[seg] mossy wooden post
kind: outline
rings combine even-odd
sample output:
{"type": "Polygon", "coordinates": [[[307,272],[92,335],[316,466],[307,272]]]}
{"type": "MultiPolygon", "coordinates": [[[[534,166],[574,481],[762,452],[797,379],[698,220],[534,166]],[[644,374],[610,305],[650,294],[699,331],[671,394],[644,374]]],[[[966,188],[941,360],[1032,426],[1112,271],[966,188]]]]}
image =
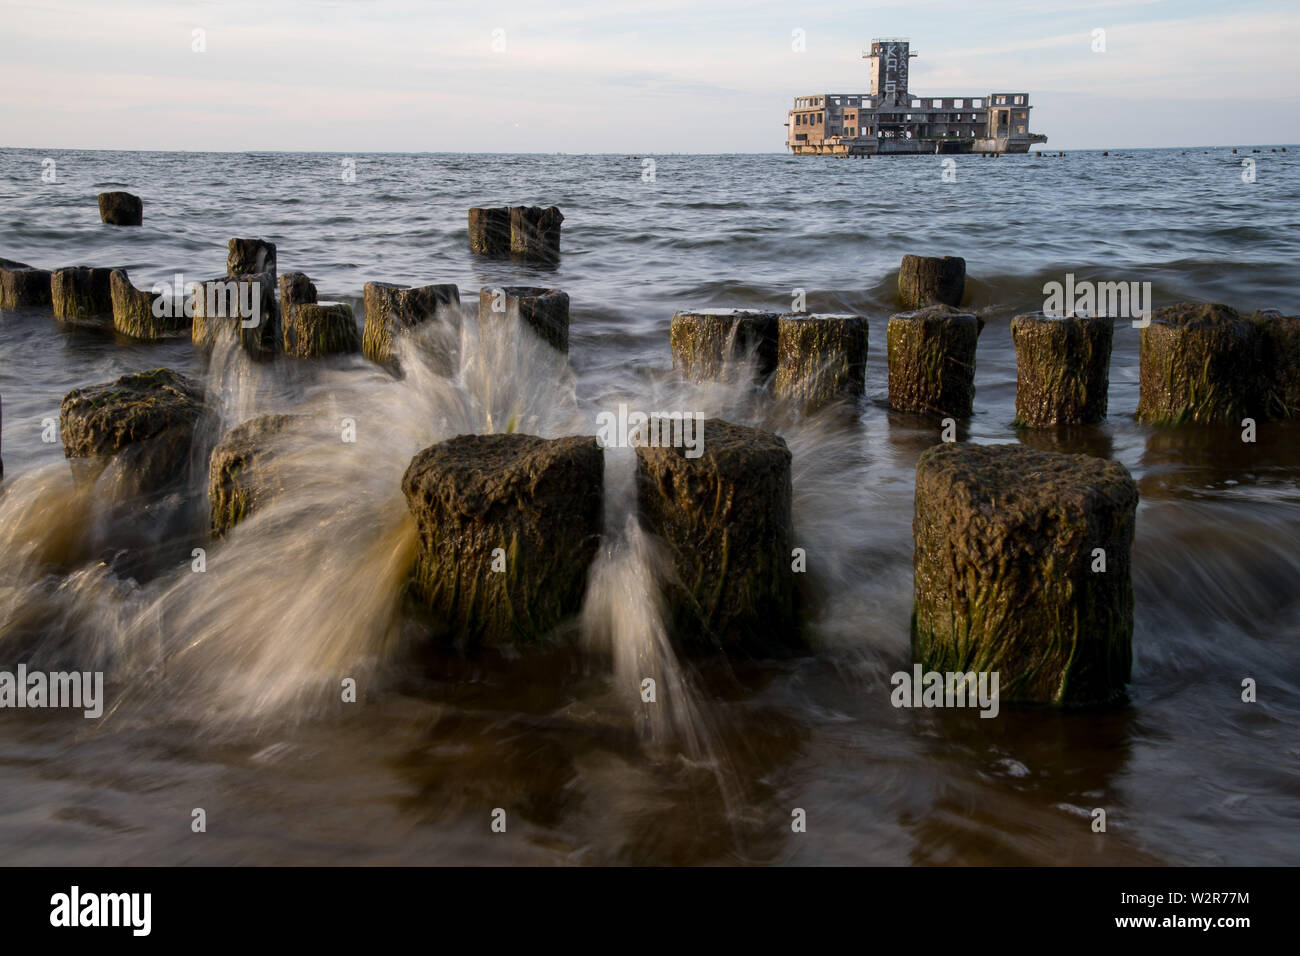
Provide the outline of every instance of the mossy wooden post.
{"type": "Polygon", "coordinates": [[[512,256],[526,260],[544,262],[556,262],[560,256],[561,223],[565,219],[558,207],[519,207],[510,207],[510,249],[512,256]]]}
{"type": "Polygon", "coordinates": [[[120,226],[142,226],[143,203],[140,197],[123,191],[114,191],[98,194],[97,199],[99,212],[103,223],[120,226]]]}
{"type": "Polygon", "coordinates": [[[567,352],[569,341],[569,296],[561,290],[537,287],[510,286],[506,287],[481,287],[479,303],[479,321],[481,326],[514,315],[544,341],[561,352],[567,352]]]}
{"type": "Polygon", "coordinates": [[[49,307],[51,303],[51,271],[38,269],[4,259],[5,265],[0,265],[0,309],[8,310],[49,307]]]}
{"type": "Polygon", "coordinates": [[[1015,316],[1010,325],[1017,362],[1016,425],[1026,427],[1057,426],[1098,423],[1106,418],[1108,404],[1109,365],[1112,347],[1114,321],[1111,317],[1091,316],[1052,317],[1040,312],[1015,316]]]}
{"type": "MultiPolygon", "coordinates": [[[[661,441],[656,448],[643,443],[636,448],[638,510],[646,529],[666,541],[677,576],[668,591],[675,640],[688,646],[725,648],[759,654],[795,647],[802,641],[796,619],[791,543],[792,529],[791,455],[784,440],[775,434],[714,419],[694,422],[696,449],[661,441]]],[[[654,432],[662,436],[665,430],[662,424],[654,432]]]]}
{"type": "Polygon", "coordinates": [[[961,305],[965,289],[966,265],[964,258],[948,256],[939,258],[904,255],[898,275],[899,299],[905,310],[914,310],[938,304],[956,307],[961,305]]]}
{"type": "Polygon", "coordinates": [[[313,358],[341,354],[360,353],[361,342],[352,307],[345,303],[305,303],[294,306],[284,318],[284,351],[286,355],[304,358],[313,358]]]}
{"type": "Polygon", "coordinates": [[[209,464],[210,531],[214,537],[220,537],[260,508],[275,495],[284,491],[282,479],[276,474],[275,465],[279,455],[278,443],[282,441],[286,432],[307,422],[306,416],[273,414],[258,417],[240,424],[226,434],[213,450],[209,464]]]}
{"type": "Polygon", "coordinates": [[[837,402],[852,402],[864,393],[868,344],[868,324],[863,316],[844,314],[787,314],[779,317],[777,369],[773,389],[775,395],[794,401],[809,411],[837,402]]]}
{"type": "Polygon", "coordinates": [[[491,208],[475,207],[468,210],[468,225],[470,249],[473,254],[485,256],[504,257],[509,254],[511,242],[511,213],[508,207],[491,208]]]}
{"type": "Polygon", "coordinates": [[[291,306],[302,304],[316,304],[318,295],[316,287],[305,273],[297,272],[291,272],[279,276],[279,281],[282,313],[287,313],[291,306]]]}
{"type": "MultiPolygon", "coordinates": [[[[394,336],[439,318],[440,310],[448,317],[454,319],[458,312],[460,303],[459,288],[453,284],[432,285],[413,288],[389,283],[369,282],[364,286],[364,326],[362,338],[363,353],[374,362],[391,367],[397,366],[392,352],[394,336]]],[[[449,364],[444,362],[444,372],[449,364]]]]}
{"type": "Polygon", "coordinates": [[[51,297],[55,318],[63,320],[105,319],[110,325],[112,315],[111,268],[68,267],[55,270],[51,273],[51,297]]]}
{"type": "Polygon", "coordinates": [[[745,309],[706,309],[679,311],[673,315],[670,328],[670,341],[674,365],[687,379],[697,382],[720,378],[729,365],[752,357],[755,361],[754,374],[762,380],[775,372],[777,366],[779,313],[745,309]]]}
{"type": "Polygon", "coordinates": [[[413,458],[402,480],[402,488],[416,523],[418,547],[411,592],[427,608],[441,635],[465,646],[504,646],[537,642],[580,612],[590,566],[595,557],[600,535],[604,469],[603,454],[594,437],[569,437],[549,440],[522,434],[463,435],[428,447],[413,458]]]}
{"type": "Polygon", "coordinates": [[[1261,401],[1258,325],[1226,305],[1182,303],[1156,310],[1140,333],[1140,392],[1137,420],[1154,424],[1206,424],[1239,425],[1245,417],[1263,417],[1261,401]]]}
{"type": "Polygon", "coordinates": [[[202,283],[196,290],[193,306],[192,341],[197,348],[210,349],[224,333],[237,342],[250,357],[261,360],[269,359],[280,353],[283,334],[273,272],[248,275],[230,275],[202,283]]]}
{"type": "Polygon", "coordinates": [[[184,337],[190,334],[191,318],[185,314],[181,290],[174,290],[175,294],[147,292],[135,288],[125,270],[115,268],[110,275],[110,290],[113,309],[113,328],[121,334],[143,340],[155,340],[184,337]]]}
{"type": "Polygon", "coordinates": [[[1279,420],[1300,418],[1300,316],[1284,316],[1279,312],[1271,310],[1257,313],[1251,319],[1259,328],[1261,362],[1260,381],[1264,393],[1262,404],[1265,413],[1270,420],[1279,420]]]}
{"type": "Polygon", "coordinates": [[[932,306],[924,309],[895,315],[890,318],[887,330],[889,405],[896,410],[921,414],[950,416],[960,419],[969,418],[973,409],[975,363],[978,339],[985,324],[981,318],[948,306],[932,306]]]}
{"type": "Polygon", "coordinates": [[[112,461],[116,462],[119,483],[115,490],[120,495],[158,492],[178,483],[187,472],[208,413],[201,384],[170,369],[163,368],[122,376],[113,382],[76,389],[64,396],[60,409],[60,435],[77,483],[92,484],[112,461]]]}
{"type": "Polygon", "coordinates": [[[964,673],[998,672],[1000,700],[1066,705],[1108,702],[1121,694],[1130,674],[1133,608],[1130,554],[1139,490],[1121,462],[1035,450],[1022,445],[950,443],[933,446],[919,457],[916,475],[914,533],[914,608],[912,630],[914,658],[927,670],[964,673]]]}
{"type": "Polygon", "coordinates": [[[274,288],[277,269],[277,252],[275,244],[261,239],[233,238],[228,241],[227,275],[234,276],[269,274],[274,288]]]}

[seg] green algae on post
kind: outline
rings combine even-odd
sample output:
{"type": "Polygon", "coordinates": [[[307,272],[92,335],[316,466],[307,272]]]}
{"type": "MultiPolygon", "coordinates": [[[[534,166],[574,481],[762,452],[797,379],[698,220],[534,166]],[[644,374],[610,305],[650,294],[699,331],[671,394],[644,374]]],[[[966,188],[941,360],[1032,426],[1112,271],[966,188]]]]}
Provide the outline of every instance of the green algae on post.
{"type": "Polygon", "coordinates": [[[1226,305],[1181,303],[1156,310],[1147,326],[1140,331],[1140,395],[1136,418],[1150,424],[1240,424],[1244,417],[1262,417],[1259,396],[1259,326],[1226,305]]]}
{"type": "Polygon", "coordinates": [[[981,318],[946,305],[940,305],[891,316],[887,329],[889,404],[896,410],[924,414],[969,418],[973,410],[975,361],[978,339],[985,323],[981,318]]]}
{"type": "Polygon", "coordinates": [[[921,455],[917,465],[914,524],[914,608],[912,624],[913,659],[929,670],[960,673],[998,671],[1001,700],[1064,705],[1100,704],[1120,696],[1130,676],[1133,606],[1130,553],[1139,491],[1123,464],[1082,455],[1067,455],[1011,445],[938,444],[921,455]]]}
{"type": "Polygon", "coordinates": [[[965,258],[948,256],[942,257],[923,257],[912,255],[904,255],[898,275],[898,285],[899,299],[904,309],[914,310],[936,305],[960,306],[964,295],[966,271],[965,258]]]}
{"type": "Polygon", "coordinates": [[[824,315],[788,314],[779,317],[777,370],[773,388],[775,394],[797,402],[806,410],[813,410],[838,401],[853,401],[864,393],[869,328],[865,318],[855,315],[824,315]]]}
{"type": "Polygon", "coordinates": [[[161,368],[123,376],[110,383],[83,387],[66,394],[61,404],[59,421],[65,456],[71,461],[74,477],[79,483],[92,483],[114,457],[122,460],[127,493],[158,491],[178,481],[188,468],[200,421],[208,414],[202,385],[172,370],[161,368]]]}
{"type": "MultiPolygon", "coordinates": [[[[439,318],[440,312],[452,320],[457,319],[460,302],[459,289],[455,284],[432,285],[414,288],[389,283],[369,282],[364,287],[364,325],[362,337],[362,351],[371,361],[398,370],[393,354],[393,339],[397,335],[439,318]]],[[[452,373],[450,349],[444,347],[439,370],[444,374],[452,373]]]]}
{"type": "Polygon", "coordinates": [[[720,378],[731,364],[753,359],[755,363],[754,373],[760,380],[776,371],[778,344],[778,313],[756,310],[724,308],[680,311],[673,315],[670,327],[670,342],[674,365],[689,380],[699,382],[720,378]]]}
{"type": "Polygon", "coordinates": [[[550,440],[523,434],[462,435],[426,448],[413,458],[402,480],[402,489],[415,520],[419,542],[412,582],[413,596],[430,611],[441,636],[464,646],[507,646],[541,641],[579,612],[600,536],[604,470],[604,455],[593,436],[569,437],[550,440]]]}
{"type": "Polygon", "coordinates": [[[1114,320],[1103,316],[1079,316],[1057,317],[1034,313],[1015,316],[1010,325],[1017,360],[1016,426],[1034,427],[1100,423],[1107,415],[1109,372],[1114,320]]]}
{"type": "Polygon", "coordinates": [[[221,537],[237,524],[264,505],[274,495],[284,490],[275,473],[275,463],[278,456],[277,440],[290,428],[308,420],[302,415],[269,414],[252,419],[237,426],[225,435],[212,451],[209,467],[210,530],[214,537],[221,537]]]}
{"type": "Polygon", "coordinates": [[[795,595],[791,565],[792,511],[791,456],[784,440],[773,433],[708,418],[702,422],[702,455],[690,458],[685,447],[636,447],[638,510],[647,530],[666,541],[677,576],[669,588],[673,640],[689,646],[727,649],[759,654],[790,648],[802,642],[795,615],[795,595]]]}
{"type": "Polygon", "coordinates": [[[352,308],[345,303],[305,303],[294,306],[284,318],[284,354],[306,358],[323,357],[332,355],[357,353],[361,351],[361,342],[352,308]]]}

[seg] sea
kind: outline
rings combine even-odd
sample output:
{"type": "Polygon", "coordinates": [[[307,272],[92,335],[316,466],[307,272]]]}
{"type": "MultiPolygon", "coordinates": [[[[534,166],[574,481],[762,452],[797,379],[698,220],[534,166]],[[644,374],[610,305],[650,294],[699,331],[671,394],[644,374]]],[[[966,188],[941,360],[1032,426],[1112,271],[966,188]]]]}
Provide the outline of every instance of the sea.
{"type": "Polygon", "coordinates": [[[1051,282],[1149,282],[1153,305],[1217,301],[1241,310],[1300,311],[1300,153],[1294,143],[1005,156],[800,158],[783,155],[558,155],[229,153],[0,150],[0,256],[40,267],[123,266],[137,287],[222,276],[230,237],[275,242],[280,272],[307,272],[325,299],[361,306],[365,282],[460,286],[458,366],[447,376],[416,336],[401,345],[402,378],[356,356],[254,363],[236,349],[199,353],[188,341],[134,342],[99,328],[57,323],[47,308],[0,313],[0,667],[103,672],[104,711],[0,709],[0,861],[12,865],[309,864],[1296,865],[1300,857],[1300,426],[1262,422],[1252,443],[1236,428],[1158,428],[1137,423],[1139,330],[1116,323],[1106,423],[1048,435],[1016,429],[1012,316],[1042,309],[1051,282]],[[697,412],[780,433],[792,452],[794,542],[807,556],[807,651],[773,660],[682,657],[664,624],[662,554],[635,520],[632,451],[607,450],[604,533],[580,617],[553,644],[485,655],[432,646],[405,593],[417,536],[400,481],[416,452],[458,434],[516,430],[549,437],[587,435],[619,408],[697,412]],[[965,257],[968,309],[982,316],[973,416],[957,428],[962,442],[1021,442],[1120,460],[1141,489],[1132,562],[1135,599],[1132,677],[1125,700],[1107,708],[1065,711],[1003,704],[994,720],[974,710],[894,708],[890,675],[911,671],[912,515],[917,457],[942,438],[939,423],[889,410],[884,342],[903,254],[965,257]],[[200,468],[177,493],[125,514],[75,486],[56,431],[62,397],[74,388],[164,366],[202,380],[223,431],[262,413],[292,412],[355,426],[355,440],[293,449],[291,478],[273,501],[220,541],[205,535],[206,475],[200,468]],[[695,385],[674,374],[668,330],[677,309],[799,309],[868,319],[866,394],[850,414],[793,412],[741,376],[695,385]],[[473,257],[467,246],[468,208],[556,204],[564,214],[561,260],[549,266],[473,257]],[[522,335],[508,349],[476,328],[479,289],[506,285],[558,287],[572,302],[567,356],[522,335]],[[144,198],[142,228],[102,225],[95,194],[120,188],[144,198]],[[643,678],[656,679],[657,702],[642,700],[643,678]]]}

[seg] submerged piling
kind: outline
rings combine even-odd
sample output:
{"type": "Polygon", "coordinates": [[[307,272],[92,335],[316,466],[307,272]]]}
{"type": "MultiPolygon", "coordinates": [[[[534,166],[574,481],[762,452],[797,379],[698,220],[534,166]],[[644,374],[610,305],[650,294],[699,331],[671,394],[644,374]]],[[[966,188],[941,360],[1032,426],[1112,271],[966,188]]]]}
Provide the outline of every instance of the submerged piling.
{"type": "Polygon", "coordinates": [[[0,260],[0,310],[47,307],[51,306],[51,272],[9,260],[0,260]]]}
{"type": "Polygon", "coordinates": [[[960,306],[965,291],[966,263],[964,258],[948,256],[939,258],[904,255],[898,275],[899,299],[905,309],[914,310],[937,304],[942,304],[955,307],[960,306]]]}
{"type": "Polygon", "coordinates": [[[896,410],[924,414],[969,418],[973,410],[975,361],[978,339],[985,323],[976,315],[940,305],[892,316],[888,322],[887,339],[889,405],[896,410]]]}
{"type": "Polygon", "coordinates": [[[113,310],[111,287],[111,268],[69,267],[55,270],[51,273],[51,297],[55,318],[62,320],[107,319],[110,324],[113,310]]]}
{"type": "Polygon", "coordinates": [[[475,207],[468,210],[468,224],[470,249],[473,254],[486,256],[503,257],[509,255],[511,240],[511,216],[509,208],[503,207],[493,208],[475,207]]]}
{"type": "Polygon", "coordinates": [[[1139,491],[1121,462],[1037,450],[1020,445],[938,444],[922,454],[917,465],[915,494],[913,656],[927,671],[998,674],[1000,700],[1080,706],[1109,701],[1119,696],[1130,676],[1133,606],[1130,553],[1139,491]]]}
{"type": "Polygon", "coordinates": [[[801,641],[795,617],[795,596],[791,566],[792,506],[791,456],[784,440],[775,434],[714,419],[689,422],[695,429],[693,444],[664,442],[636,446],[638,510],[645,527],[667,543],[676,573],[667,593],[673,622],[672,637],[685,645],[763,654],[793,647],[801,641]]]}
{"type": "Polygon", "coordinates": [[[211,348],[222,334],[237,340],[248,355],[256,359],[267,359],[281,352],[282,327],[273,273],[263,272],[249,275],[230,275],[203,283],[196,288],[193,306],[192,341],[197,348],[211,348]]]}
{"type": "Polygon", "coordinates": [[[120,226],[142,226],[143,202],[139,196],[124,191],[115,191],[98,194],[97,201],[102,223],[120,226]]]}
{"type": "Polygon", "coordinates": [[[1014,316],[1010,326],[1017,362],[1016,425],[1034,427],[1099,423],[1107,416],[1109,365],[1112,347],[1114,319],[1101,316],[1053,317],[1040,312],[1014,316]]]}
{"type": "Polygon", "coordinates": [[[761,380],[775,372],[777,366],[779,313],[746,309],[708,309],[680,311],[673,315],[670,327],[670,343],[675,367],[689,380],[699,382],[720,377],[729,364],[753,356],[756,361],[755,374],[761,380]]]}
{"type": "MultiPolygon", "coordinates": [[[[413,288],[389,283],[369,282],[364,286],[364,326],[362,338],[363,353],[375,363],[391,366],[396,365],[392,350],[394,337],[438,318],[440,311],[453,320],[458,317],[460,298],[458,286],[451,284],[431,285],[413,288]]],[[[445,371],[449,371],[449,354],[443,363],[445,371]]]]}
{"type": "Polygon", "coordinates": [[[147,292],[135,288],[124,269],[114,269],[110,274],[110,289],[113,311],[113,325],[115,330],[124,335],[143,340],[155,340],[178,337],[190,333],[191,318],[185,314],[181,289],[173,292],[147,292]]]}
{"type": "Polygon", "coordinates": [[[569,330],[569,296],[561,290],[539,287],[509,286],[509,287],[481,287],[479,301],[479,325],[502,319],[513,311],[518,315],[522,323],[553,347],[562,352],[568,352],[569,330]]]}
{"type": "Polygon", "coordinates": [[[868,339],[868,324],[863,316],[845,314],[788,314],[779,317],[777,369],[773,387],[775,395],[795,401],[809,411],[839,401],[852,401],[864,394],[868,339]]]}
{"type": "Polygon", "coordinates": [[[556,262],[560,256],[561,223],[565,219],[558,207],[510,207],[510,249],[512,256],[531,261],[556,262]]]}
{"type": "Polygon", "coordinates": [[[1140,333],[1140,395],[1136,418],[1150,424],[1180,424],[1184,423],[1238,425],[1246,417],[1262,417],[1257,350],[1259,346],[1259,326],[1230,307],[1219,304],[1181,303],[1156,310],[1140,333]]]}
{"type": "Polygon", "coordinates": [[[522,434],[463,435],[431,446],[413,457],[401,484],[417,528],[418,546],[411,592],[431,613],[432,622],[444,638],[466,646],[503,646],[540,641],[578,613],[600,537],[604,468],[603,453],[593,436],[547,439],[522,434]]]}
{"type": "Polygon", "coordinates": [[[285,354],[303,358],[314,358],[340,354],[357,353],[361,351],[361,341],[352,307],[344,303],[302,303],[294,306],[283,319],[285,354]]]}

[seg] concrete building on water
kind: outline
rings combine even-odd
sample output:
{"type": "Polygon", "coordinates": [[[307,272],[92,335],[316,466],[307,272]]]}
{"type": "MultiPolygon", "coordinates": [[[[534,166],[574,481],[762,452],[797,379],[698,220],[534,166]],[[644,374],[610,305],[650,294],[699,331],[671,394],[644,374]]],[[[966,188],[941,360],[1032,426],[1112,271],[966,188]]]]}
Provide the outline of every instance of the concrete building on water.
{"type": "Polygon", "coordinates": [[[870,92],[865,94],[819,94],[797,97],[787,119],[787,144],[795,155],[862,156],[876,154],[992,153],[1027,153],[1031,144],[1046,142],[1047,136],[1029,132],[1030,101],[1027,92],[996,93],[975,97],[921,97],[908,91],[908,76],[911,54],[909,40],[900,38],[873,39],[870,52],[862,55],[870,61],[870,92]]]}

